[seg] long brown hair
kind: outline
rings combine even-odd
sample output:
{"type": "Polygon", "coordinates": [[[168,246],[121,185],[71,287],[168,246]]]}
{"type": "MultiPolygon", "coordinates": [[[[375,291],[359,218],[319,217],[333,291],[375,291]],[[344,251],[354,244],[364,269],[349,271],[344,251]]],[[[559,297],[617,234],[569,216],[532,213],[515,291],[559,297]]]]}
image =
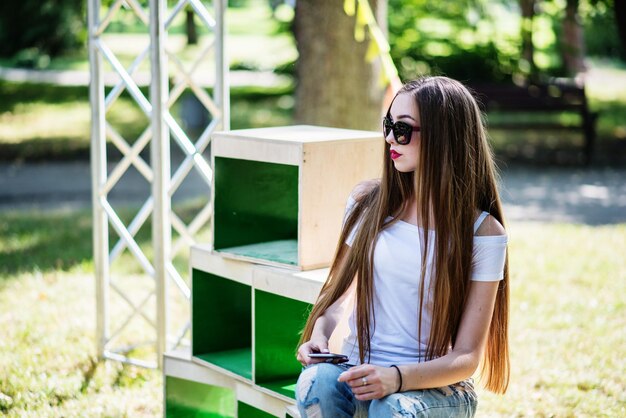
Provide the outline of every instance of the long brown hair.
{"type": "MultiPolygon", "coordinates": [[[[361,363],[365,362],[365,356],[370,350],[370,331],[373,320],[373,253],[378,233],[392,223],[384,220],[389,216],[397,216],[406,208],[412,198],[418,202],[417,212],[424,231],[435,230],[434,243],[428,243],[428,233],[423,234],[422,270],[420,276],[419,334],[421,334],[422,303],[425,291],[433,291],[432,323],[425,358],[431,359],[445,355],[454,344],[469,291],[472,264],[473,228],[477,209],[488,212],[503,225],[505,224],[497,187],[497,176],[492,154],[483,125],[480,111],[473,96],[460,82],[444,77],[425,77],[405,84],[398,94],[410,94],[416,101],[421,123],[419,154],[416,171],[407,173],[396,171],[389,157],[389,144],[384,142],[385,161],[381,180],[356,198],[357,203],[345,221],[328,278],[303,330],[301,343],[309,340],[316,320],[339,298],[346,292],[356,276],[356,329],[361,363]],[[430,245],[434,245],[435,254],[430,289],[425,289],[426,260],[430,245]],[[345,252],[345,239],[358,222],[359,226],[350,250],[345,252]]],[[[482,372],[487,390],[503,393],[507,390],[510,368],[508,350],[508,254],[504,269],[504,279],[500,282],[482,365],[482,372]]]]}

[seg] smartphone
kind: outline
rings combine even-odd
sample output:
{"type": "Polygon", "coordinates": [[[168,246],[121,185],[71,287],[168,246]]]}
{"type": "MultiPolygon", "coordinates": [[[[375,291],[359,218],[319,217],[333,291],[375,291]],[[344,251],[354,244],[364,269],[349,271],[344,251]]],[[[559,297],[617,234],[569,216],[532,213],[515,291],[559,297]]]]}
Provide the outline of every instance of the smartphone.
{"type": "Polygon", "coordinates": [[[340,354],[330,353],[310,353],[308,356],[311,358],[323,359],[328,363],[343,363],[347,361],[348,361],[348,357],[344,355],[340,354]]]}

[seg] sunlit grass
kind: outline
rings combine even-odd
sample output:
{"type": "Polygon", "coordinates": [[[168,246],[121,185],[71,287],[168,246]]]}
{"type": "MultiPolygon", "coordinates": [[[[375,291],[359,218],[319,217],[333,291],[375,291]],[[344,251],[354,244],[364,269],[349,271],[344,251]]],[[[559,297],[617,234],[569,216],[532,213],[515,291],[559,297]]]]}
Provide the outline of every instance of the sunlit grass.
{"type": "Polygon", "coordinates": [[[77,267],[79,272],[91,269],[92,248],[91,239],[91,215],[86,211],[61,210],[48,213],[37,211],[26,213],[17,211],[0,213],[0,290],[4,284],[3,281],[24,273],[74,271],[77,267]]]}
{"type": "MultiPolygon", "coordinates": [[[[90,210],[59,209],[50,211],[33,210],[25,211],[3,211],[0,215],[0,288],[11,278],[26,273],[36,273],[46,274],[52,272],[84,273],[93,270],[92,221],[92,214],[90,210]]],[[[127,248],[112,260],[113,264],[112,273],[122,275],[137,275],[145,272],[127,248]]],[[[186,224],[190,224],[206,203],[206,199],[198,199],[174,203],[172,207],[177,217],[186,224]]],[[[132,238],[142,248],[148,259],[152,259],[151,232],[150,217],[132,238]]],[[[114,207],[120,219],[125,225],[129,225],[136,215],[139,209],[126,206],[114,207]]],[[[188,260],[188,246],[182,246],[180,251],[175,254],[174,265],[180,271],[187,272],[188,260]]],[[[207,241],[211,238],[207,223],[195,235],[196,240],[207,241]]],[[[111,226],[109,232],[109,252],[118,243],[119,237],[111,226]]],[[[172,231],[172,238],[175,244],[180,236],[176,231],[172,231]]]]}
{"type": "MultiPolygon", "coordinates": [[[[87,88],[0,82],[0,94],[4,99],[0,104],[0,153],[3,159],[18,159],[33,160],[45,158],[72,158],[76,155],[88,156],[90,136],[90,108],[87,88]]],[[[626,109],[626,70],[623,63],[603,60],[589,60],[590,68],[586,81],[587,94],[591,111],[598,112],[596,149],[598,161],[619,163],[626,147],[626,120],[623,116],[626,109]]],[[[579,125],[580,115],[564,112],[560,114],[524,114],[506,115],[514,122],[524,122],[529,124],[529,129],[517,132],[507,131],[493,131],[495,151],[505,159],[533,159],[538,156],[557,153],[570,156],[565,160],[578,162],[583,136],[582,130],[548,132],[532,129],[533,121],[546,121],[555,119],[562,123],[579,125]]],[[[292,86],[278,86],[270,88],[247,87],[231,89],[231,128],[235,129],[293,124],[294,95],[292,86]]],[[[107,112],[107,120],[131,145],[148,125],[148,118],[128,94],[123,94],[107,112]]],[[[170,111],[181,122],[183,99],[179,98],[170,111]]],[[[257,61],[246,63],[261,68],[268,64],[257,61]]],[[[496,122],[501,115],[493,113],[488,116],[496,122]]],[[[561,161],[559,157],[548,161],[561,161]]]]}
{"type": "MultiPolygon", "coordinates": [[[[0,103],[0,160],[24,159],[29,160],[73,158],[77,153],[88,157],[90,142],[91,113],[87,89],[83,87],[73,87],[33,84],[12,83],[0,81],[0,96],[7,98],[0,103]]],[[[258,127],[287,125],[292,123],[293,98],[291,86],[281,86],[274,88],[233,88],[231,92],[231,129],[258,127]]],[[[134,143],[148,125],[149,121],[146,115],[128,94],[124,94],[107,110],[107,122],[130,144],[134,143]]],[[[182,104],[185,99],[179,98],[169,111],[182,126],[183,124],[182,104]]]]}
{"type": "MultiPolygon", "coordinates": [[[[502,397],[480,391],[479,417],[570,417],[623,416],[626,412],[626,387],[623,377],[626,372],[626,336],[622,331],[626,324],[626,224],[598,227],[558,224],[513,223],[510,227],[511,311],[510,331],[512,368],[511,384],[508,393],[502,397]]],[[[95,364],[95,284],[92,270],[90,212],[65,210],[48,213],[3,213],[0,219],[0,264],[5,266],[0,275],[0,410],[8,416],[155,416],[161,414],[162,402],[161,378],[160,373],[112,363],[95,364]]],[[[130,254],[125,253],[114,265],[112,277],[119,286],[127,290],[135,303],[150,292],[153,285],[130,254]]],[[[151,339],[151,329],[143,319],[136,319],[121,336],[120,343],[136,338],[151,339]]],[[[110,306],[117,315],[111,321],[112,328],[119,326],[130,308],[114,291],[110,297],[110,306]]],[[[179,299],[173,302],[175,321],[182,323],[189,313],[187,303],[179,299]]],[[[137,238],[150,258],[149,231],[142,231],[137,238]]],[[[133,217],[132,207],[120,210],[125,221],[133,217]]],[[[187,211],[180,210],[180,216],[188,222],[192,211],[192,204],[187,211]]],[[[189,259],[180,257],[178,267],[184,270],[189,259]]],[[[155,312],[152,300],[146,307],[149,317],[155,312]]],[[[206,231],[201,240],[209,239],[206,231]]]]}
{"type": "MultiPolygon", "coordinates": [[[[101,363],[96,362],[95,328],[96,314],[95,278],[93,273],[91,212],[87,210],[57,210],[53,211],[3,212],[0,218],[0,341],[0,414],[12,417],[71,416],[159,416],[162,406],[161,376],[159,372],[109,362],[101,363]]],[[[142,311],[151,322],[156,322],[155,284],[129,252],[125,251],[111,265],[110,282],[136,305],[149,298],[142,311]]],[[[131,351],[133,357],[154,361],[154,330],[146,319],[138,315],[121,331],[112,346],[121,347],[141,341],[149,344],[131,351]]],[[[106,298],[109,311],[109,334],[113,333],[122,326],[134,309],[111,287],[106,298]]],[[[170,329],[179,330],[189,316],[189,303],[170,284],[170,329]]],[[[174,209],[183,222],[189,223],[207,199],[201,199],[175,204],[174,209]]],[[[153,257],[149,224],[138,232],[135,238],[149,260],[153,257]]],[[[188,280],[188,246],[184,246],[173,262],[183,278],[188,280]]],[[[127,224],[134,216],[137,208],[119,207],[119,217],[127,224]]],[[[209,232],[205,226],[196,236],[199,240],[209,240],[209,232]]],[[[110,231],[111,249],[117,240],[115,233],[110,231]]]]}
{"type": "Polygon", "coordinates": [[[510,230],[511,308],[511,345],[512,369],[511,384],[508,394],[503,397],[483,393],[479,416],[578,417],[623,416],[626,411],[626,385],[623,376],[626,371],[626,335],[623,331],[626,326],[626,261],[622,255],[626,249],[626,225],[596,227],[514,223],[510,230]]]}
{"type": "Polygon", "coordinates": [[[69,416],[76,417],[129,416],[158,416],[161,410],[161,376],[157,371],[122,365],[114,362],[98,363],[96,359],[95,336],[95,301],[93,276],[89,274],[65,273],[53,271],[46,273],[26,273],[12,277],[10,281],[0,292],[0,414],[9,417],[34,417],[69,416]]]}
{"type": "Polygon", "coordinates": [[[32,103],[19,103],[12,111],[0,114],[0,137],[4,143],[17,143],[26,138],[62,139],[67,138],[82,139],[89,136],[90,121],[90,110],[88,102],[58,103],[60,104],[30,102],[32,103]]]}

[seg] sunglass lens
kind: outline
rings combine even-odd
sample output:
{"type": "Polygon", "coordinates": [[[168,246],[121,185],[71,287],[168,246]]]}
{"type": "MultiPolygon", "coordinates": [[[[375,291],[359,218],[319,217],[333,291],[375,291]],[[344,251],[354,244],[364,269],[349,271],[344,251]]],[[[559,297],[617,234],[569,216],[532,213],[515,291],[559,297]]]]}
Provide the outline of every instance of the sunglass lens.
{"type": "Polygon", "coordinates": [[[397,143],[401,145],[405,145],[409,143],[411,139],[411,135],[413,130],[412,126],[406,123],[402,122],[393,122],[389,116],[383,118],[383,133],[385,138],[390,134],[388,133],[393,132],[393,136],[397,143]]]}
{"type": "Polygon", "coordinates": [[[389,135],[389,133],[393,128],[393,123],[388,119],[390,118],[386,117],[383,120],[383,131],[385,138],[389,135]]]}
{"type": "Polygon", "coordinates": [[[394,132],[394,136],[399,145],[406,145],[410,140],[410,136],[413,128],[409,125],[401,122],[396,122],[393,130],[394,132]]]}

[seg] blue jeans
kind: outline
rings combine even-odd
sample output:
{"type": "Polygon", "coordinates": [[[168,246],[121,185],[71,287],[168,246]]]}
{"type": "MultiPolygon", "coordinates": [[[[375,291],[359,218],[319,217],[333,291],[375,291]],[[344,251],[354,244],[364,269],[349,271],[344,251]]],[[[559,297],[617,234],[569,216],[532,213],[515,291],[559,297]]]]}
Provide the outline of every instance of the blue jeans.
{"type": "Polygon", "coordinates": [[[360,401],[356,399],[347,383],[337,381],[338,375],[352,366],[344,364],[337,365],[325,363],[305,367],[298,380],[296,390],[296,400],[302,418],[334,418],[363,417],[380,418],[403,417],[473,417],[477,407],[477,399],[471,378],[463,382],[440,388],[424,390],[408,391],[389,395],[380,399],[369,401],[360,401]]]}

